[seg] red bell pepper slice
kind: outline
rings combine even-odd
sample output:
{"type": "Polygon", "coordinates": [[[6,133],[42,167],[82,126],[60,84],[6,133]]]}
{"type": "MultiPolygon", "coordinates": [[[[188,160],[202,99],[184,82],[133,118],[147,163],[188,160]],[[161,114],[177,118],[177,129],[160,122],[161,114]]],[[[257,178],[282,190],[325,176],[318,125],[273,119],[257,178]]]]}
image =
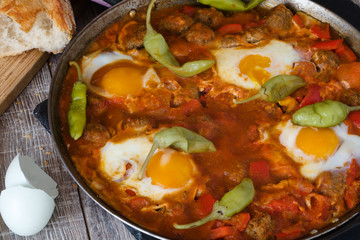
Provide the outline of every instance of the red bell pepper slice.
{"type": "Polygon", "coordinates": [[[149,205],[149,201],[145,198],[141,197],[134,197],[136,198],[132,198],[129,202],[129,207],[133,209],[141,209],[149,205]]]}
{"type": "Polygon", "coordinates": [[[355,159],[353,159],[351,164],[349,168],[346,173],[346,185],[349,186],[356,180],[360,178],[360,167],[355,159]]]}
{"type": "Polygon", "coordinates": [[[184,6],[183,11],[183,13],[191,17],[192,16],[195,14],[196,8],[192,6],[184,6]]]}
{"type": "Polygon", "coordinates": [[[329,25],[327,24],[326,24],[322,26],[316,24],[316,25],[313,26],[310,30],[312,33],[322,39],[329,39],[331,38],[329,29],[329,25]]]}
{"type": "Polygon", "coordinates": [[[301,236],[302,232],[302,228],[295,226],[285,229],[281,232],[276,234],[276,238],[279,240],[288,240],[297,238],[301,236]]]}
{"type": "Polygon", "coordinates": [[[214,199],[212,195],[209,193],[204,193],[206,194],[202,194],[197,201],[198,205],[197,205],[199,209],[199,213],[202,215],[206,215],[210,214],[213,208],[214,202],[215,204],[216,199],[214,199]]]}
{"type": "Polygon", "coordinates": [[[300,104],[300,108],[304,107],[305,106],[310,105],[315,103],[320,102],[323,100],[320,94],[320,86],[315,84],[311,85],[310,85],[305,96],[302,100],[300,104]]]}
{"type": "Polygon", "coordinates": [[[354,112],[350,112],[350,114],[348,116],[351,121],[358,127],[360,128],[360,111],[352,111],[354,112]]]}
{"type": "Polygon", "coordinates": [[[312,49],[317,50],[334,50],[338,48],[342,45],[343,39],[335,39],[337,40],[324,41],[318,42],[312,45],[312,49]]]}
{"type": "Polygon", "coordinates": [[[304,23],[303,22],[299,16],[300,15],[296,14],[293,16],[293,20],[292,18],[293,22],[299,27],[302,28],[304,27],[304,23]]]}
{"type": "Polygon", "coordinates": [[[225,34],[230,34],[241,33],[243,30],[243,28],[241,24],[229,24],[225,25],[219,28],[218,31],[219,33],[224,35],[225,34]]]}
{"type": "Polygon", "coordinates": [[[228,236],[233,235],[237,232],[236,231],[232,226],[222,226],[224,227],[219,227],[211,230],[210,233],[210,239],[216,239],[223,238],[228,236]]]}
{"type": "Polygon", "coordinates": [[[197,99],[193,99],[178,108],[179,109],[180,109],[183,114],[187,115],[198,110],[202,108],[202,106],[199,100],[197,99]]]}
{"type": "Polygon", "coordinates": [[[348,207],[350,209],[354,208],[359,202],[360,200],[360,180],[359,182],[360,174],[360,168],[356,160],[357,159],[353,159],[351,164],[349,168],[346,173],[346,183],[347,189],[345,195],[345,200],[348,207]]]}
{"type": "Polygon", "coordinates": [[[268,163],[266,162],[268,161],[258,161],[256,162],[251,162],[250,164],[249,175],[250,177],[256,185],[260,185],[265,184],[271,182],[270,172],[268,163]]]}
{"type": "Polygon", "coordinates": [[[267,205],[267,207],[269,211],[270,214],[272,214],[276,212],[281,212],[279,213],[286,212],[291,212],[296,213],[300,212],[298,203],[293,196],[286,196],[285,197],[278,199],[274,199],[270,201],[267,205]]]}
{"type": "Polygon", "coordinates": [[[245,24],[244,25],[243,27],[246,31],[246,29],[254,27],[261,26],[265,25],[265,24],[267,20],[268,19],[264,19],[257,21],[249,22],[245,24]]]}
{"type": "Polygon", "coordinates": [[[344,43],[336,49],[335,48],[335,52],[342,62],[349,63],[356,62],[357,57],[356,56],[352,50],[344,43]]]}
{"type": "Polygon", "coordinates": [[[232,221],[234,222],[234,226],[235,226],[237,230],[241,232],[244,231],[250,219],[250,214],[248,213],[240,213],[232,217],[232,221]]]}
{"type": "Polygon", "coordinates": [[[126,189],[125,191],[128,196],[132,197],[136,196],[136,194],[133,190],[129,189],[126,189]]]}

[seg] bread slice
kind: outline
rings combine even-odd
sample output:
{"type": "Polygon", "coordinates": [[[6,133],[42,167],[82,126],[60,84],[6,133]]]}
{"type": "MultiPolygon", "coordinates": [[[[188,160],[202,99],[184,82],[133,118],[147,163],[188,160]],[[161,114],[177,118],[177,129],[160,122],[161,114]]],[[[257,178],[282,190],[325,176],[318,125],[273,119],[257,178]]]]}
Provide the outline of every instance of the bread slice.
{"type": "Polygon", "coordinates": [[[75,30],[75,26],[74,17],[71,5],[68,0],[0,0],[0,57],[7,56],[16,55],[28,50],[35,48],[44,51],[56,53],[61,52],[70,40],[75,30]]]}

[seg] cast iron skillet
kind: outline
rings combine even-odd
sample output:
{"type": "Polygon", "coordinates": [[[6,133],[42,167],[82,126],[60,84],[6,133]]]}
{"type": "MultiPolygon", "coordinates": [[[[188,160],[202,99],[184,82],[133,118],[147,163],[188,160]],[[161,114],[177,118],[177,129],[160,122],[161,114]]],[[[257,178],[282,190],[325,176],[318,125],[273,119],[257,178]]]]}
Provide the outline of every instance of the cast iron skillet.
{"type": "MultiPolygon", "coordinates": [[[[79,174],[73,164],[68,154],[59,129],[58,102],[62,83],[68,70],[68,62],[72,60],[80,58],[97,35],[103,31],[106,27],[131,11],[147,5],[150,0],[126,0],[118,4],[104,12],[87,25],[69,44],[62,55],[51,83],[49,95],[48,114],[51,132],[61,158],[70,174],[81,188],[98,204],[104,209],[117,218],[126,224],[142,232],[159,239],[166,239],[134,223],[123,216],[102,200],[85,182],[79,174]]],[[[315,3],[307,0],[268,0],[262,3],[263,8],[271,8],[282,3],[294,11],[301,11],[305,12],[321,21],[329,23],[340,34],[357,54],[360,55],[360,33],[353,27],[344,20],[335,14],[315,3]]],[[[324,234],[332,231],[335,233],[340,226],[355,217],[359,220],[357,215],[360,211],[360,206],[358,206],[335,223],[311,235],[306,236],[304,239],[313,239],[315,238],[322,239],[324,234]]],[[[157,9],[173,6],[179,4],[191,4],[196,2],[193,0],[162,0],[157,3],[157,9]]],[[[330,234],[335,236],[337,234],[330,234]]]]}

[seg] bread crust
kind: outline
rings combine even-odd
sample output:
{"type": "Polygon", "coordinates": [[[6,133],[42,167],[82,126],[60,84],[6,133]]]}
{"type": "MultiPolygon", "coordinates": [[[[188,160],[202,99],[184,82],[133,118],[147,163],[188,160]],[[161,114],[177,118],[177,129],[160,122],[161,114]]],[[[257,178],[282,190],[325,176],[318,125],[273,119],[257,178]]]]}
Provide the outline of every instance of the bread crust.
{"type": "Polygon", "coordinates": [[[68,0],[0,0],[0,13],[7,15],[20,25],[20,29],[25,32],[29,32],[33,26],[36,20],[37,15],[41,12],[45,12],[58,28],[65,32],[72,35],[75,30],[75,24],[74,17],[71,5],[68,0]]]}
{"type": "Polygon", "coordinates": [[[75,31],[75,24],[73,11],[69,0],[0,0],[0,57],[16,55],[35,48],[44,51],[56,53],[61,52],[70,40],[75,31]]]}

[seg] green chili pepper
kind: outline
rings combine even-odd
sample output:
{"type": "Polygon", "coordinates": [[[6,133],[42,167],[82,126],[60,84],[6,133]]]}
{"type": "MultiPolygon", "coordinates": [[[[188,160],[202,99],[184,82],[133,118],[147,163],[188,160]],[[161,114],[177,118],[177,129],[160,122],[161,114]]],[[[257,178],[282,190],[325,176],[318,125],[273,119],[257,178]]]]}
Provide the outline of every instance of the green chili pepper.
{"type": "Polygon", "coordinates": [[[279,101],[288,96],[292,93],[299,88],[304,86],[306,83],[301,77],[293,75],[279,75],[270,79],[265,83],[263,84],[258,93],[254,95],[247,99],[239,101],[234,100],[235,104],[245,103],[257,99],[261,99],[270,102],[274,102],[279,101]]]}
{"type": "Polygon", "coordinates": [[[259,5],[263,0],[252,0],[248,3],[247,4],[240,0],[198,0],[198,2],[202,3],[202,4],[211,6],[216,8],[220,10],[229,11],[247,11],[252,9],[259,5]]]}
{"type": "Polygon", "coordinates": [[[327,101],[320,102],[310,105],[304,107],[295,112],[292,117],[292,122],[297,125],[317,127],[330,127],[335,126],[339,124],[345,120],[349,112],[357,110],[360,110],[360,106],[348,106],[338,101],[326,100],[327,101]]]}
{"type": "Polygon", "coordinates": [[[147,12],[146,23],[147,30],[144,39],[144,46],[147,52],[160,63],[167,68],[176,74],[182,77],[190,77],[202,72],[210,68],[214,65],[215,61],[213,60],[200,60],[196,61],[188,62],[181,67],[175,58],[170,51],[169,47],[164,38],[161,34],[155,31],[150,24],[151,12],[153,5],[156,0],[152,0],[149,5],[147,12]]]}
{"type": "Polygon", "coordinates": [[[67,118],[68,116],[68,122],[69,126],[70,136],[75,140],[79,139],[82,135],[86,122],[86,93],[87,87],[85,83],[83,83],[83,77],[79,66],[76,62],[72,61],[69,64],[76,67],[78,75],[78,81],[74,83],[73,88],[71,94],[71,102],[69,108],[67,118]]]}
{"type": "Polygon", "coordinates": [[[174,228],[179,229],[187,229],[197,227],[213,220],[225,220],[231,218],[235,214],[241,211],[252,202],[253,198],[254,198],[255,192],[252,180],[248,178],[244,178],[241,183],[234,188],[223,196],[221,200],[214,203],[212,212],[204,218],[192,223],[182,225],[174,224],[174,228]]]}
{"type": "Polygon", "coordinates": [[[149,161],[154,154],[157,148],[166,148],[170,146],[175,147],[173,148],[179,149],[187,153],[199,153],[209,151],[216,151],[216,149],[212,142],[203,137],[202,136],[182,127],[175,126],[171,128],[162,130],[155,134],[152,147],[144,162],[139,174],[138,178],[142,179],[149,161]]]}

